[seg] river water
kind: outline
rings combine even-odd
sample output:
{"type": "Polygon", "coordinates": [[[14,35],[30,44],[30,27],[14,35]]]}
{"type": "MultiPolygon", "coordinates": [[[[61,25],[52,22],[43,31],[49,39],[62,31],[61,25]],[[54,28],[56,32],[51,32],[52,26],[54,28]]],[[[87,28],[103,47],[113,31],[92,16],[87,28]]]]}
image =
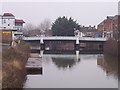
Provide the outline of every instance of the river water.
{"type": "Polygon", "coordinates": [[[80,55],[72,54],[43,54],[43,56],[44,57],[40,58],[42,62],[42,73],[32,74],[27,75],[27,79],[25,83],[24,88],[118,88],[118,78],[117,74],[118,72],[116,63],[118,63],[114,60],[110,60],[108,57],[106,61],[106,59],[104,55],[102,54],[78,54],[80,55]]]}

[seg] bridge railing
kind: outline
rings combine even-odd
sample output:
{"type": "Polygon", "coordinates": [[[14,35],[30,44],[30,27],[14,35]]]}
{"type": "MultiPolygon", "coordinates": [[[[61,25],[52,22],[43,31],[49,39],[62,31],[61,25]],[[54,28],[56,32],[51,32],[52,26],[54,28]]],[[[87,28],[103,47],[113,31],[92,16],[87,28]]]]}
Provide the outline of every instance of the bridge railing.
{"type": "Polygon", "coordinates": [[[88,37],[80,37],[80,40],[93,41],[106,41],[107,39],[108,38],[104,38],[96,37],[98,38],[88,37]]]}
{"type": "Polygon", "coordinates": [[[59,40],[57,39],[66,40],[64,39],[71,40],[75,40],[76,38],[77,37],[69,36],[52,36],[50,37],[42,37],[45,39],[54,39],[59,40]]]}
{"type": "Polygon", "coordinates": [[[47,37],[42,36],[38,37],[37,36],[33,37],[23,37],[23,40],[40,40],[41,38],[46,39],[57,39],[55,40],[60,39],[70,39],[71,40],[76,38],[77,37],[69,36],[45,36],[47,37]]]}
{"type": "MultiPolygon", "coordinates": [[[[45,37],[43,36],[39,37],[35,36],[36,37],[23,37],[23,40],[42,40],[40,39],[48,40],[52,40],[50,39],[55,40],[76,40],[77,38],[78,37],[68,36],[49,36],[45,37]]],[[[104,38],[96,37],[98,38],[92,37],[79,37],[79,40],[94,41],[106,41],[107,39],[108,38],[104,38]]]]}

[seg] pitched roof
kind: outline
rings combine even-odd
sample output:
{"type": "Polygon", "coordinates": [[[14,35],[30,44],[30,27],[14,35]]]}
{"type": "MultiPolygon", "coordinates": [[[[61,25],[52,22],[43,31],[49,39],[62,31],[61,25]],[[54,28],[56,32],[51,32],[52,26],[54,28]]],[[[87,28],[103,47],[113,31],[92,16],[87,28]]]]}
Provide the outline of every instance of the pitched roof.
{"type": "Polygon", "coordinates": [[[98,25],[104,25],[105,20],[104,20],[98,25]]]}
{"type": "Polygon", "coordinates": [[[26,23],[21,19],[15,19],[15,22],[18,23],[26,23]]]}
{"type": "Polygon", "coordinates": [[[3,16],[15,16],[11,13],[4,13],[3,16]]]}
{"type": "Polygon", "coordinates": [[[118,20],[119,17],[120,19],[120,15],[115,15],[113,19],[114,20],[118,20]]]}

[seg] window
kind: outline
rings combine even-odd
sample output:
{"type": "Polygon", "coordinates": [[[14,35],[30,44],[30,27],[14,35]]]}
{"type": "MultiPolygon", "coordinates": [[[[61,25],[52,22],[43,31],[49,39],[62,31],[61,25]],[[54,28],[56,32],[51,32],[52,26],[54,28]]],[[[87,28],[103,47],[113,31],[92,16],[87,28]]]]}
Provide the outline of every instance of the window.
{"type": "Polygon", "coordinates": [[[22,26],[22,23],[15,23],[15,26],[22,26]]]}

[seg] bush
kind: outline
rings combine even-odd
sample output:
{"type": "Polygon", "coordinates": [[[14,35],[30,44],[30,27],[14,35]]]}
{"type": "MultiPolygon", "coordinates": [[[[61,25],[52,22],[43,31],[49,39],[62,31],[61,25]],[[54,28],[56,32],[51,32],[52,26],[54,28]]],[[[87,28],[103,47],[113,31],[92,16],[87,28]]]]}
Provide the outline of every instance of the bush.
{"type": "Polygon", "coordinates": [[[80,28],[80,26],[74,19],[70,18],[72,17],[68,18],[64,16],[62,17],[58,17],[55,21],[52,26],[52,32],[53,36],[74,36],[74,32],[75,30],[79,30],[80,28]]]}

